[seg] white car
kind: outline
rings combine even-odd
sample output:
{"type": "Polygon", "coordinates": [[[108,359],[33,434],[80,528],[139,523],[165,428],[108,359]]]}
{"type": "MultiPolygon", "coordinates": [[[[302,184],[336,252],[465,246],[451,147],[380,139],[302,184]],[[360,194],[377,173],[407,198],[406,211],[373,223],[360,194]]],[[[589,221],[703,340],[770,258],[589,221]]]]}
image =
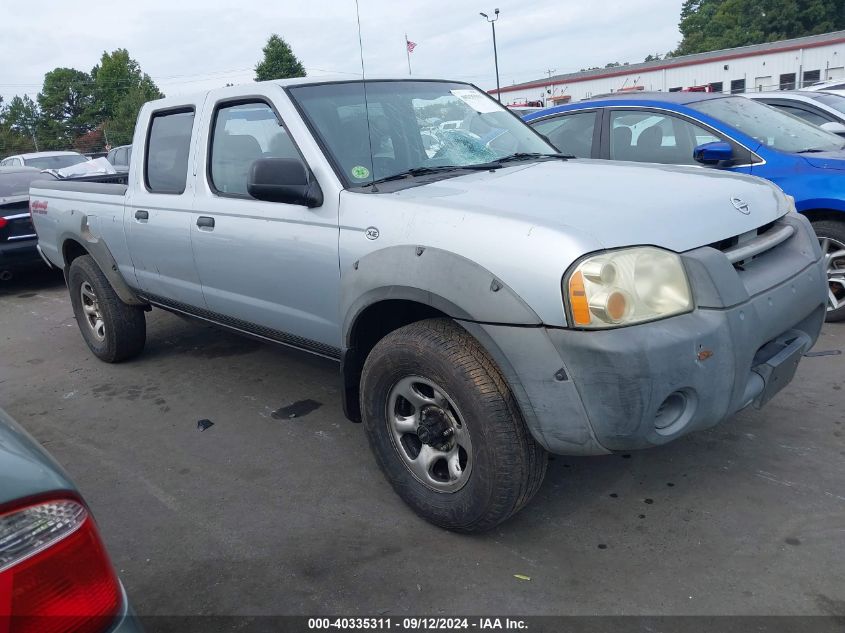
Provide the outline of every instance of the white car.
{"type": "Polygon", "coordinates": [[[791,114],[831,132],[845,137],[845,93],[841,94],[824,91],[803,91],[780,91],[753,93],[748,93],[744,96],[791,114]]]}
{"type": "Polygon", "coordinates": [[[803,90],[812,91],[826,91],[828,92],[833,91],[843,95],[845,95],[845,78],[839,78],[816,83],[810,86],[803,88],[803,90]]]}
{"type": "Polygon", "coordinates": [[[21,166],[33,167],[41,169],[59,169],[88,161],[89,159],[80,153],[72,151],[47,151],[41,152],[28,153],[10,156],[0,161],[0,166],[22,167],[21,166]]]}

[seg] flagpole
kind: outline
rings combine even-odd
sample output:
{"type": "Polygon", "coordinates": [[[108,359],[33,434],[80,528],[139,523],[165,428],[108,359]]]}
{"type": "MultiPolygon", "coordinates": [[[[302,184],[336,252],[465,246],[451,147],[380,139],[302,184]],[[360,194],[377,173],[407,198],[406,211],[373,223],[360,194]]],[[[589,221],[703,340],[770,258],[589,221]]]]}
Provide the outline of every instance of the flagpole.
{"type": "Polygon", "coordinates": [[[407,33],[405,33],[405,44],[408,67],[410,77],[412,74],[411,69],[410,56],[409,41],[408,43],[407,33]]]}

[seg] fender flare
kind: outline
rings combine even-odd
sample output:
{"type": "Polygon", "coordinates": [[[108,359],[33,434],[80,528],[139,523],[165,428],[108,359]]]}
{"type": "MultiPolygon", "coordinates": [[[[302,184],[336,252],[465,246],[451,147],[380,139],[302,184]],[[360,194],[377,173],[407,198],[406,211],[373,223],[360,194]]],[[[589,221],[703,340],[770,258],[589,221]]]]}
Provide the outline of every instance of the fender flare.
{"type": "Polygon", "coordinates": [[[400,245],[374,251],[354,262],[351,270],[342,275],[340,312],[344,317],[341,331],[344,348],[348,347],[355,322],[365,309],[378,302],[386,300],[410,300],[432,307],[455,319],[478,322],[539,327],[542,323],[539,317],[518,294],[490,271],[469,259],[446,250],[424,246],[400,245]]]}
{"type": "Polygon", "coordinates": [[[352,269],[343,275],[341,285],[342,343],[343,349],[341,365],[344,387],[344,411],[350,420],[359,421],[357,388],[366,352],[355,349],[354,339],[359,318],[371,306],[390,300],[410,301],[428,306],[456,320],[473,335],[496,363],[517,400],[530,428],[534,427],[535,414],[525,389],[506,355],[479,324],[488,323],[528,327],[542,327],[542,322],[537,314],[506,284],[485,268],[466,258],[445,250],[421,246],[403,245],[372,252],[353,263],[352,269]]]}
{"type": "Polygon", "coordinates": [[[65,258],[65,246],[69,240],[78,243],[90,255],[106,277],[120,299],[128,305],[148,306],[147,302],[139,298],[121,275],[116,261],[105,242],[97,235],[96,226],[97,216],[91,216],[94,222],[89,222],[89,215],[76,211],[73,215],[78,215],[78,230],[74,221],[74,231],[66,231],[62,233],[59,240],[63,271],[67,282],[69,264],[65,258]]]}

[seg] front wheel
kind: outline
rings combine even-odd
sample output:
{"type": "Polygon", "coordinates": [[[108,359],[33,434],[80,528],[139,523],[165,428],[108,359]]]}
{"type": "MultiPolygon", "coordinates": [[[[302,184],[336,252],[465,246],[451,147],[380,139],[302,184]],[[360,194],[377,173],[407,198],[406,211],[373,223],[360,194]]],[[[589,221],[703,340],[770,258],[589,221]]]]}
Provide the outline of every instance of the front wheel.
{"type": "Polygon", "coordinates": [[[819,240],[826,266],[828,285],[828,301],[826,321],[831,322],[845,320],[845,222],[825,220],[812,223],[813,228],[819,240]]]}
{"type": "Polygon", "coordinates": [[[75,258],[68,269],[68,286],[74,313],[83,337],[89,348],[97,357],[106,362],[113,363],[128,359],[141,352],[145,344],[146,326],[143,308],[128,305],[122,302],[92,257],[87,255],[75,258]]]}
{"type": "Polygon", "coordinates": [[[364,423],[375,458],[394,489],[419,515],[438,526],[462,532],[479,532],[498,525],[526,505],[539,488],[546,470],[547,456],[528,431],[511,392],[493,361],[469,333],[449,319],[428,319],[399,328],[382,339],[367,357],[362,376],[361,395],[364,423]]]}

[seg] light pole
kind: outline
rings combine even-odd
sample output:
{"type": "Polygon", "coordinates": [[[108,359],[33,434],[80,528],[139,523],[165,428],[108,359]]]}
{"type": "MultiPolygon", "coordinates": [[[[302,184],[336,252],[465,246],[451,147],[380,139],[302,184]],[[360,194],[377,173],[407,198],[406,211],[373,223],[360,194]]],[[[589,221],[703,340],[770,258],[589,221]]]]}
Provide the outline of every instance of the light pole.
{"type": "Polygon", "coordinates": [[[494,16],[492,19],[486,14],[482,12],[479,14],[483,17],[491,24],[492,29],[494,52],[494,60],[496,73],[497,97],[498,100],[501,104],[501,99],[498,64],[497,51],[496,38],[495,21],[497,21],[499,17],[499,10],[497,7],[494,12],[494,16]]]}

